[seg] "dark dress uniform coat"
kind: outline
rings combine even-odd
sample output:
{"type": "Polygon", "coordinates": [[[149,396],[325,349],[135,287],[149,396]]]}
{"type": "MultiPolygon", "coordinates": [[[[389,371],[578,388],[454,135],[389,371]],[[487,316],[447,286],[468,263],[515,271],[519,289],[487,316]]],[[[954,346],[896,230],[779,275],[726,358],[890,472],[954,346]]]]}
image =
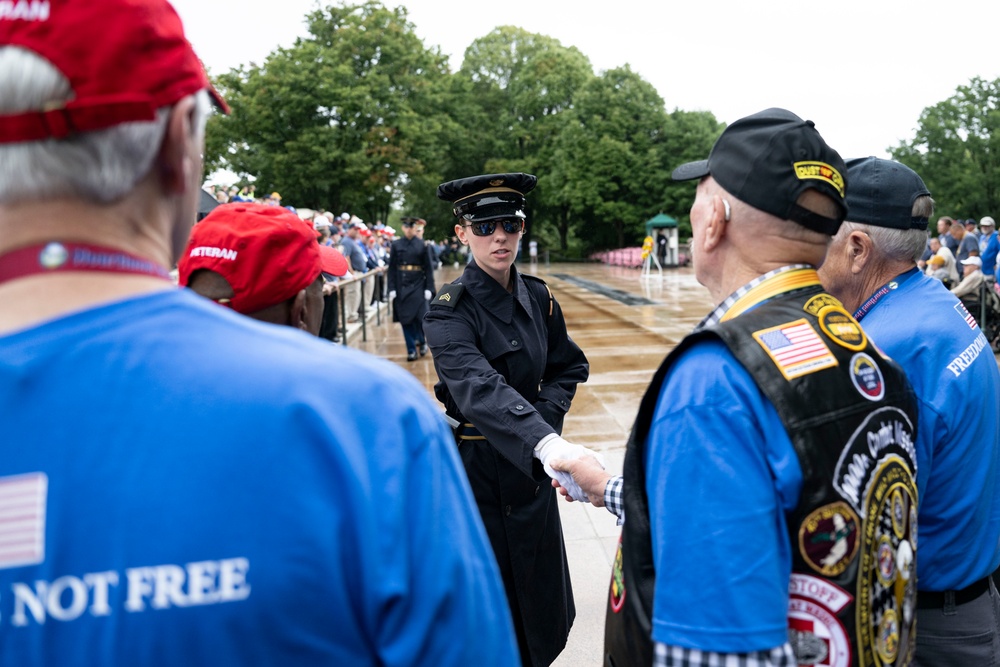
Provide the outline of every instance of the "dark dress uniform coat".
{"type": "Polygon", "coordinates": [[[416,236],[410,239],[403,237],[391,243],[388,267],[388,290],[397,292],[393,305],[393,321],[407,324],[420,321],[427,312],[427,302],[424,296],[424,291],[435,292],[433,270],[430,255],[422,239],[416,236]]]}
{"type": "Polygon", "coordinates": [[[511,294],[472,261],[456,282],[445,286],[431,302],[423,327],[440,381],[434,391],[450,416],[475,428],[460,427],[458,434],[473,433],[471,439],[459,439],[459,451],[504,580],[524,665],[549,665],[563,648],[575,615],[575,610],[555,492],[540,462],[533,455],[533,448],[542,437],[560,431],[578,384],[586,381],[590,367],[581,349],[568,337],[562,312],[542,280],[511,270],[513,289],[511,294]]]}

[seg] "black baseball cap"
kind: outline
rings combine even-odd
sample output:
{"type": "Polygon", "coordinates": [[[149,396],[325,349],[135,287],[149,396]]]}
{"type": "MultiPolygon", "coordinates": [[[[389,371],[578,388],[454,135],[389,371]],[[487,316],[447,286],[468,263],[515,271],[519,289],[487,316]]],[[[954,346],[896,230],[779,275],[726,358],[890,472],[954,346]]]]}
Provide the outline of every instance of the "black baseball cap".
{"type": "Polygon", "coordinates": [[[898,162],[874,157],[850,159],[847,163],[847,171],[850,184],[846,197],[849,210],[848,220],[854,222],[895,229],[915,229],[928,230],[928,217],[916,217],[912,215],[913,204],[918,197],[931,195],[922,179],[910,168],[898,162]]]}
{"type": "Polygon", "coordinates": [[[841,156],[824,141],[812,122],[783,109],[771,108],[738,120],[727,127],[716,141],[707,160],[684,164],[673,171],[672,180],[679,181],[698,179],[710,175],[729,193],[753,207],[783,219],[791,220],[820,233],[834,235],[847,214],[848,206],[845,202],[846,168],[841,156]],[[841,214],[836,218],[827,218],[797,205],[797,200],[807,189],[814,189],[828,196],[837,203],[841,214]]]}
{"type": "Polygon", "coordinates": [[[456,217],[464,218],[471,222],[480,222],[493,219],[515,217],[525,219],[525,195],[535,187],[537,180],[534,175],[523,173],[506,173],[502,174],[489,174],[454,180],[438,185],[437,198],[454,203],[453,212],[456,217]]]}

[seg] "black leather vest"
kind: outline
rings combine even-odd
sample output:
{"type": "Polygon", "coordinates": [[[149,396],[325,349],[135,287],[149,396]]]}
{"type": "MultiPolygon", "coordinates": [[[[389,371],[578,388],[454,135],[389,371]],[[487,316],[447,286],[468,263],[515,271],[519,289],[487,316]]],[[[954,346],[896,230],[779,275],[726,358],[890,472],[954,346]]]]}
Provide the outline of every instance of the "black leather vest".
{"type": "Polygon", "coordinates": [[[645,444],[661,385],[674,359],[692,344],[711,338],[722,339],[774,405],[796,451],[804,479],[797,508],[786,516],[793,556],[789,596],[789,640],[800,664],[837,667],[909,665],[915,644],[916,586],[916,405],[913,393],[899,366],[883,357],[837,300],[815,286],[778,296],[737,317],[688,336],[664,361],[643,398],[626,450],[624,497],[626,519],[613,570],[606,624],[605,665],[619,667],[652,664],[651,616],[655,576],[652,555],[648,500],[645,493],[645,444]],[[788,351],[789,341],[811,340],[815,335],[827,349],[796,356],[788,351]]]}

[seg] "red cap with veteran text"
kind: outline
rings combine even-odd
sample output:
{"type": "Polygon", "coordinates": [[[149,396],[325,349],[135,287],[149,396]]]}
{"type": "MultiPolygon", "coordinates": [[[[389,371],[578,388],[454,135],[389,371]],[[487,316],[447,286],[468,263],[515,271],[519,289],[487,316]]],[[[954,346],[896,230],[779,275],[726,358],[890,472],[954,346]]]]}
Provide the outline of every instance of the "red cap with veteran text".
{"type": "Polygon", "coordinates": [[[72,92],[69,101],[48,104],[42,109],[32,109],[0,116],[0,144],[65,138],[74,134],[104,129],[127,122],[155,120],[157,110],[206,88],[221,109],[228,114],[229,108],[211,85],[202,65],[185,36],[179,16],[167,0],[10,0],[0,3],[0,47],[15,46],[31,51],[49,62],[67,78],[72,92]]]}
{"type": "Polygon", "coordinates": [[[229,305],[239,313],[251,314],[289,299],[318,279],[323,266],[313,227],[285,208],[249,203],[235,203],[218,206],[193,228],[187,245],[178,264],[179,285],[187,286],[193,273],[201,268],[214,271],[226,279],[234,293],[229,305]]]}

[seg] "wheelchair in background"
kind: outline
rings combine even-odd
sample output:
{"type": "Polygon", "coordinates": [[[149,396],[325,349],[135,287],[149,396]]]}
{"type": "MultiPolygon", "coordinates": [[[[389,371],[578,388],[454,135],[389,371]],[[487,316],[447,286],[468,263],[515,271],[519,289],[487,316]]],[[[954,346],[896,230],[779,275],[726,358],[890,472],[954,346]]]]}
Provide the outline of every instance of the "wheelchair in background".
{"type": "Polygon", "coordinates": [[[993,276],[988,276],[981,286],[977,294],[965,296],[961,299],[966,308],[976,320],[995,353],[1000,353],[1000,293],[997,288],[997,284],[993,276]]]}

